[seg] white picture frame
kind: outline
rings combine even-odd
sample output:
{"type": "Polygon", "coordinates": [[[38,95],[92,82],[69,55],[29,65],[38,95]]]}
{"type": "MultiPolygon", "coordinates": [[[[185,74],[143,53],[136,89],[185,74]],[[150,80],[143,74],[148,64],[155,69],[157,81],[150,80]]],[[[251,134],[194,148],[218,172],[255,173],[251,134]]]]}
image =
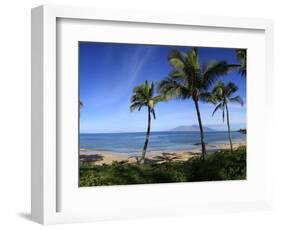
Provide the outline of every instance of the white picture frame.
{"type": "MultiPolygon", "coordinates": [[[[33,220],[42,224],[49,224],[118,219],[184,215],[192,213],[227,212],[271,209],[272,205],[272,185],[270,144],[272,129],[270,118],[274,103],[269,99],[273,93],[272,89],[274,84],[273,73],[273,24],[271,20],[222,17],[197,16],[106,10],[86,8],[45,5],[32,9],[32,166],[31,211],[33,220]],[[251,36],[245,36],[245,44],[254,43],[250,50],[254,50],[254,45],[262,46],[260,51],[256,51],[261,57],[248,61],[259,64],[259,73],[251,72],[259,77],[253,81],[248,79],[247,85],[251,88],[251,82],[255,82],[255,89],[250,90],[251,94],[249,99],[253,104],[248,113],[249,126],[247,132],[251,133],[256,123],[263,119],[263,135],[250,135],[250,144],[249,152],[259,152],[263,151],[264,155],[257,154],[255,164],[252,168],[250,160],[250,175],[257,173],[261,178],[253,177],[253,183],[235,182],[228,184],[217,182],[213,185],[209,183],[185,184],[175,184],[115,186],[108,188],[87,188],[79,191],[79,195],[75,195],[69,190],[78,188],[74,188],[75,174],[79,171],[73,171],[73,176],[68,174],[71,182],[68,188],[65,182],[65,172],[61,168],[61,161],[66,169],[76,164],[72,158],[63,159],[57,155],[60,146],[59,112],[66,107],[59,108],[58,98],[61,93],[57,78],[60,61],[58,57],[59,48],[58,44],[60,24],[64,19],[72,22],[80,20],[102,22],[113,27],[118,23],[130,24],[130,28],[135,25],[148,25],[153,28],[162,27],[165,34],[165,28],[179,28],[183,31],[186,27],[203,30],[235,31],[247,34],[248,33],[258,34],[260,40],[255,43],[251,36]],[[150,200],[148,208],[142,200],[136,204],[125,198],[132,194],[142,194],[153,197],[161,192],[159,200],[150,200]],[[241,193],[236,198],[229,198],[216,192],[220,191],[235,191],[241,193]],[[261,112],[261,105],[254,105],[254,96],[264,98],[262,102],[267,108],[266,112],[261,112]],[[200,203],[196,195],[201,190],[206,190],[214,196],[203,198],[200,203]],[[179,198],[168,199],[167,204],[161,204],[160,199],[168,195],[174,195],[179,198]],[[100,202],[101,199],[89,201],[89,195],[102,196],[102,200],[108,198],[107,202],[100,202]],[[263,137],[267,141],[263,148],[254,147],[263,137]],[[185,201],[181,199],[186,193],[187,189],[194,198],[185,201]],[[110,197],[115,195],[120,197],[119,202],[110,197]],[[256,91],[260,88],[261,95],[256,91]],[[90,207],[86,209],[87,201],[90,207]],[[63,209],[60,205],[64,202],[63,209]],[[246,197],[242,197],[244,191],[246,197]],[[248,198],[252,195],[252,199],[248,198]]],[[[233,37],[237,44],[243,44],[238,35],[233,37]]],[[[90,38],[91,32],[84,33],[85,39],[90,38]]],[[[160,42],[155,34],[156,39],[149,41],[153,43],[160,42]]],[[[75,88],[75,82],[72,78],[70,85],[75,88]]],[[[78,32],[81,25],[77,23],[78,32]]],[[[213,46],[217,45],[214,38],[213,46]]],[[[101,39],[106,40],[106,34],[101,39]]],[[[77,114],[70,119],[76,119],[77,114]]],[[[130,41],[135,41],[132,36],[130,41]]],[[[227,41],[224,46],[228,45],[227,41]]]]}

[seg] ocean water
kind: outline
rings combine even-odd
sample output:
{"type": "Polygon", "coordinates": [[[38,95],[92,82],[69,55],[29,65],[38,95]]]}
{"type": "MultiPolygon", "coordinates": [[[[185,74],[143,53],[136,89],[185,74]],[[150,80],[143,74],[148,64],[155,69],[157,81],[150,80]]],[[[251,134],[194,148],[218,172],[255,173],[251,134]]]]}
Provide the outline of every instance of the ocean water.
{"type": "MultiPolygon", "coordinates": [[[[111,151],[117,154],[134,154],[138,153],[142,150],[146,136],[146,132],[138,132],[136,133],[110,133],[80,134],[80,148],[91,148],[102,151],[111,151]]],[[[197,148],[199,147],[196,144],[200,143],[200,132],[151,132],[150,136],[150,140],[147,151],[158,151],[181,150],[185,150],[197,148]]],[[[211,147],[212,144],[220,144],[229,143],[228,139],[228,135],[226,131],[216,131],[214,132],[205,132],[205,141],[207,145],[211,147]]],[[[232,132],[233,143],[237,142],[242,141],[246,139],[246,135],[235,131],[236,132],[232,132]]]]}

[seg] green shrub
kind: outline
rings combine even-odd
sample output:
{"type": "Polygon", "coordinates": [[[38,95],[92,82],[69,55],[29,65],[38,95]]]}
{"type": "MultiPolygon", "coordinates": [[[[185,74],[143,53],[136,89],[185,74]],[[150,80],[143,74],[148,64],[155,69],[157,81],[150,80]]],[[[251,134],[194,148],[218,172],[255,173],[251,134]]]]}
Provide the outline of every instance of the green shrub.
{"type": "Polygon", "coordinates": [[[201,159],[201,157],[194,157],[188,161],[168,162],[160,164],[153,163],[140,165],[130,164],[126,161],[120,162],[115,162],[110,165],[102,164],[104,165],[97,165],[81,162],[80,167],[80,186],[90,186],[113,185],[140,184],[160,183],[183,182],[209,181],[226,180],[237,180],[246,179],[246,147],[244,146],[239,148],[232,154],[228,151],[219,152],[208,154],[205,160],[201,159]]]}
{"type": "Polygon", "coordinates": [[[202,181],[225,180],[231,180],[246,179],[246,148],[240,148],[232,155],[229,151],[225,151],[220,153],[210,154],[205,161],[198,158],[195,158],[190,161],[187,168],[187,172],[189,181],[202,181]]]}

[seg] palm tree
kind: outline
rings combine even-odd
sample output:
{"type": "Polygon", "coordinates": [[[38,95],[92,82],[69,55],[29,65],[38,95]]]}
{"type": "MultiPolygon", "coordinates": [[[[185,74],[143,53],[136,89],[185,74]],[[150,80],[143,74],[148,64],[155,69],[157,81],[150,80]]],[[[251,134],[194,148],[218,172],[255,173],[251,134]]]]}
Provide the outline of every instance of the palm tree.
{"type": "Polygon", "coordinates": [[[140,111],[142,107],[147,107],[148,116],[148,120],[146,136],[145,142],[143,147],[141,159],[137,161],[140,163],[145,161],[145,157],[147,148],[149,142],[151,123],[151,113],[154,119],[156,119],[155,110],[155,106],[158,102],[163,101],[163,97],[159,96],[154,96],[154,84],[152,81],[151,85],[148,81],[145,81],[145,83],[138,86],[134,88],[132,97],[131,98],[131,103],[130,108],[131,112],[137,109],[140,111]]]}
{"type": "Polygon", "coordinates": [[[204,139],[204,134],[201,116],[199,106],[199,101],[209,102],[212,101],[211,93],[208,92],[210,87],[217,79],[223,75],[227,74],[230,69],[226,61],[216,61],[210,62],[206,65],[202,65],[199,60],[198,48],[193,48],[193,49],[182,52],[178,50],[173,50],[170,54],[168,59],[173,69],[167,78],[163,80],[159,83],[159,90],[160,94],[164,95],[167,99],[171,98],[175,98],[183,100],[192,99],[194,103],[198,120],[199,125],[203,159],[205,159],[206,149],[204,139]]]}
{"type": "Polygon", "coordinates": [[[239,70],[238,70],[241,75],[245,77],[246,77],[247,69],[247,60],[246,49],[236,49],[236,57],[239,63],[239,70]]]}
{"type": "Polygon", "coordinates": [[[230,82],[226,85],[221,81],[219,81],[214,87],[212,91],[212,93],[216,101],[216,106],[213,112],[213,116],[217,110],[220,109],[222,110],[222,115],[223,121],[224,123],[225,111],[226,111],[227,118],[228,138],[229,136],[230,148],[232,154],[233,152],[232,139],[231,135],[230,122],[230,118],[228,106],[228,103],[237,103],[243,106],[243,101],[241,97],[239,96],[234,96],[233,98],[233,94],[238,90],[238,88],[234,83],[230,82]]]}
{"type": "Polygon", "coordinates": [[[81,101],[79,101],[79,108],[81,109],[83,106],[83,102],[81,101]]]}

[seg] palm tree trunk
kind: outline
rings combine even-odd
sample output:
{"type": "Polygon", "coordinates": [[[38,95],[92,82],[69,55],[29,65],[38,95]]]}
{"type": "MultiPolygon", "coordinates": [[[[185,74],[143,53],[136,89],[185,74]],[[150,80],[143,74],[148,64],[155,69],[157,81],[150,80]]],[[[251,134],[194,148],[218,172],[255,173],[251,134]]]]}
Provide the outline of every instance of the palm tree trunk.
{"type": "Polygon", "coordinates": [[[200,131],[201,141],[202,149],[202,153],[203,159],[205,159],[206,153],[206,149],[204,139],[204,133],[202,123],[201,116],[199,108],[198,101],[196,100],[194,100],[195,105],[196,109],[197,115],[200,131]]]}
{"type": "Polygon", "coordinates": [[[230,122],[229,113],[227,103],[226,105],[227,119],[228,133],[229,140],[230,144],[230,148],[232,154],[233,152],[232,137],[231,137],[230,122]]]}
{"type": "Polygon", "coordinates": [[[142,153],[142,156],[140,161],[143,162],[145,162],[145,157],[147,148],[149,141],[150,134],[151,118],[151,110],[148,106],[148,123],[146,135],[146,139],[144,145],[142,153]]]}

